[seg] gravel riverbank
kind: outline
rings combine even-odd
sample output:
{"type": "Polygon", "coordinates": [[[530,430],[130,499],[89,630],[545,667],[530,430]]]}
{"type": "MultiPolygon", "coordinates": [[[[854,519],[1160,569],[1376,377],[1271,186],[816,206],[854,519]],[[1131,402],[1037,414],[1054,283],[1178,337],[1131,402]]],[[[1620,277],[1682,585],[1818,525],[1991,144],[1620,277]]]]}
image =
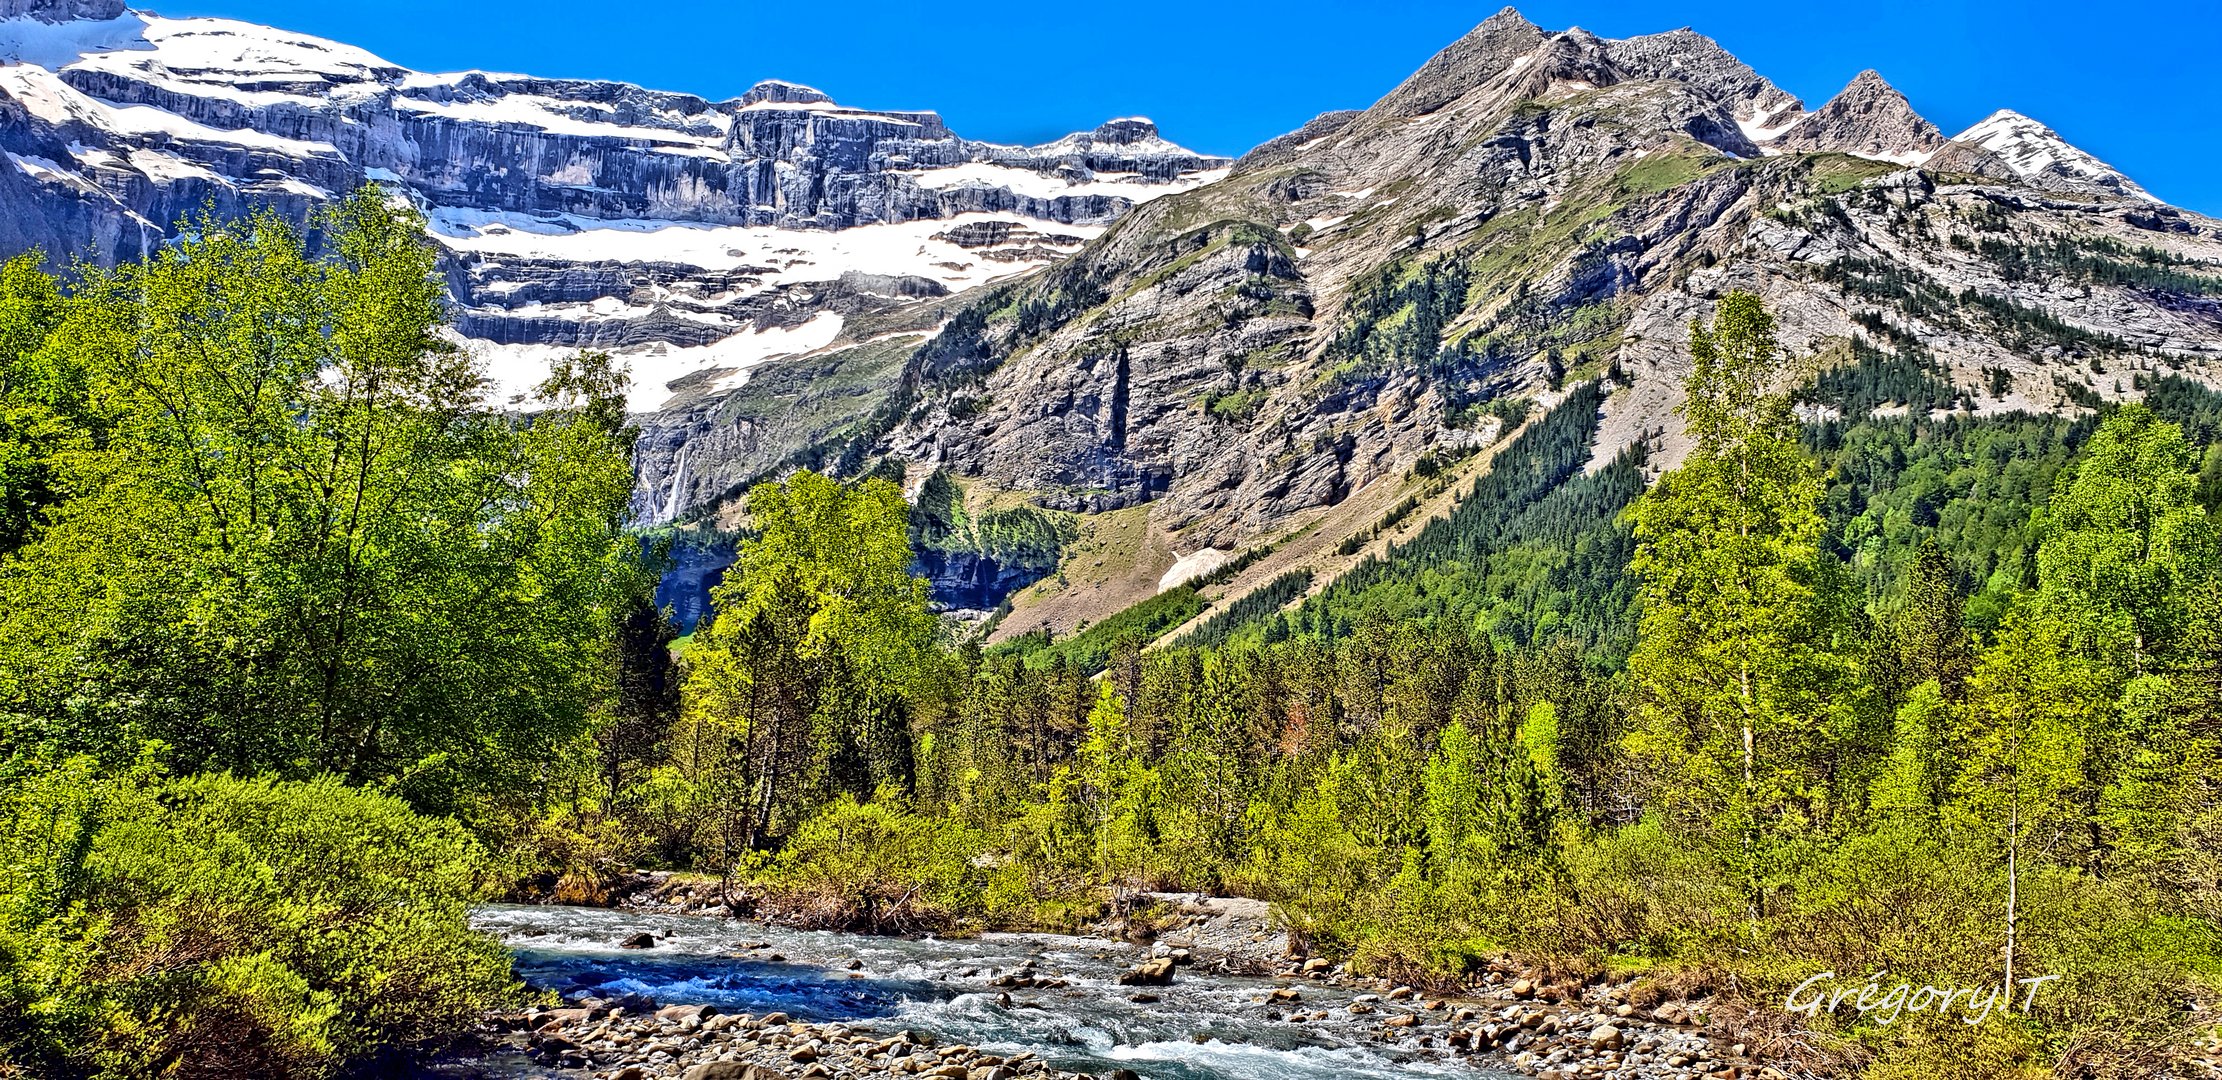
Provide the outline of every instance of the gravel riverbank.
{"type": "Polygon", "coordinates": [[[563,1006],[498,1017],[488,1034],[502,1053],[551,1075],[592,1080],[801,1080],[928,1075],[976,1080],[1022,1077],[1275,1077],[1283,1073],[1250,1058],[1284,1054],[1308,1076],[1397,1075],[1533,1076],[1561,1080],[1737,1080],[1806,1075],[1769,1051],[1753,1029],[1712,1015],[1710,1000],[1658,1000],[1655,990],[1547,976],[1501,958],[1471,984],[1443,995],[1357,976],[1322,958],[1293,957],[1260,902],[1168,894],[1152,897],[1155,941],[992,935],[976,943],[801,931],[730,917],[710,886],[681,879],[636,890],[626,911],[514,908],[497,931],[520,952],[521,970],[563,996],[563,1006]],[[870,1002],[841,1014],[843,996],[870,1002]],[[544,954],[569,957],[561,964],[532,960],[544,954]]]}

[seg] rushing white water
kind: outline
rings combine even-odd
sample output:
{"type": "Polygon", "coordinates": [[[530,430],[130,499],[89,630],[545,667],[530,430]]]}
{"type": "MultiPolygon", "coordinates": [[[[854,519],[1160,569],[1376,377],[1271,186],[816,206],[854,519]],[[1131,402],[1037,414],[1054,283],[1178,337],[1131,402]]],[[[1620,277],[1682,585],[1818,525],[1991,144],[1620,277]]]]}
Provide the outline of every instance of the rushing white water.
{"type": "Polygon", "coordinates": [[[1000,1053],[1033,1052],[1065,1070],[1102,1073],[1123,1067],[1155,1080],[1358,1080],[1379,1077],[1496,1077],[1442,1050],[1441,1019],[1389,1036],[1378,1014],[1350,1016],[1353,991],[1306,983],[1296,1004],[1268,1001],[1273,981],[1203,975],[1184,968],[1172,986],[1148,990],[1160,1000],[1135,1002],[1136,989],[1117,985],[1117,976],[1140,959],[1131,947],[1098,939],[1037,935],[987,935],[974,939],[903,939],[792,930],[733,920],[574,908],[502,906],[482,910],[476,921],[514,949],[520,974],[536,985],[603,996],[642,994],[665,1004],[706,1003],[736,1012],[782,1011],[801,1019],[845,1021],[857,1029],[890,1032],[906,1029],[1000,1053]],[[998,989],[990,981],[1029,964],[1036,977],[1069,982],[1055,989],[998,989]],[[617,943],[643,930],[658,938],[653,949],[624,950],[617,943]],[[1324,1011],[1326,1020],[1296,1020],[1324,1011]]]}

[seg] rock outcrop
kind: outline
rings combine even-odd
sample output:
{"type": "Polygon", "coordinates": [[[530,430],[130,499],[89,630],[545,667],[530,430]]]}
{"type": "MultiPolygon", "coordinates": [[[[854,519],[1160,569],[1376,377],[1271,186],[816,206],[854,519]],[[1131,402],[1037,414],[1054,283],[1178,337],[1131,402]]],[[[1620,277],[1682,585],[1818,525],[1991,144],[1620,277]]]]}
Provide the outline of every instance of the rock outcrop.
{"type": "Polygon", "coordinates": [[[122,17],[127,9],[124,0],[0,0],[0,19],[27,19],[52,24],[57,24],[81,20],[112,20],[122,17]]]}
{"type": "Polygon", "coordinates": [[[1770,145],[1780,152],[1832,151],[1908,165],[1922,165],[1947,143],[1936,126],[1918,114],[1904,96],[1872,69],[1863,72],[1827,103],[1791,127],[1770,145]]]}

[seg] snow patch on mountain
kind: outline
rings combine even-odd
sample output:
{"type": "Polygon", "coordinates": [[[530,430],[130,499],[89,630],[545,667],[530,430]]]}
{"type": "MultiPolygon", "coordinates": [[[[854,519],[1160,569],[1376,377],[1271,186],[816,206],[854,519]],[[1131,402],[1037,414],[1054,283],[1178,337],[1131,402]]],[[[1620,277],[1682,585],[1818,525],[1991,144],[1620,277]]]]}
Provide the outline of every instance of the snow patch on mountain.
{"type": "MultiPolygon", "coordinates": [[[[767,362],[802,355],[824,348],[837,340],[845,322],[839,314],[820,312],[799,325],[748,330],[702,346],[678,346],[662,342],[611,351],[630,374],[629,410],[646,413],[660,408],[672,395],[671,382],[704,371],[726,371],[713,389],[736,389],[744,383],[749,370],[767,362]]],[[[534,385],[545,379],[552,364],[577,353],[578,348],[544,344],[503,344],[453,337],[483,363],[491,401],[505,405],[522,404],[534,385]]]]}
{"type": "Polygon", "coordinates": [[[1089,196],[1106,196],[1128,199],[1136,204],[1219,180],[1227,174],[1226,168],[1196,172],[1168,181],[1152,181],[1136,173],[1098,173],[1086,178],[986,162],[975,162],[935,169],[905,171],[916,178],[921,187],[939,191],[970,185],[1004,189],[1040,199],[1089,196]]]}
{"type": "Polygon", "coordinates": [[[1770,155],[1780,153],[1768,145],[1796,126],[1809,115],[1796,99],[1786,99],[1764,108],[1755,108],[1748,114],[1737,118],[1737,126],[1749,140],[1770,155]]]}
{"type": "Polygon", "coordinates": [[[1163,593],[1211,573],[1224,566],[1233,555],[1232,550],[1223,550],[1207,546],[1189,555],[1180,557],[1161,577],[1158,584],[1158,592],[1163,593]]]}
{"type": "MultiPolygon", "coordinates": [[[[1034,267],[990,261],[939,235],[969,224],[1003,222],[1024,226],[1035,223],[1015,215],[967,214],[951,219],[865,225],[839,230],[795,230],[772,227],[717,226],[657,219],[604,220],[565,215],[550,218],[464,208],[435,208],[430,215],[431,230],[440,242],[457,251],[521,258],[586,262],[665,263],[720,271],[755,270],[758,287],[831,280],[849,272],[926,277],[958,290],[1034,267]]],[[[1099,235],[1102,227],[1057,225],[1053,227],[1082,241],[1099,235]]]]}
{"type": "Polygon", "coordinates": [[[86,55],[125,49],[150,47],[144,39],[148,21],[137,14],[127,13],[121,17],[105,20],[83,20],[55,23],[26,17],[0,20],[0,63],[33,65],[52,69],[73,62],[86,55]]]}
{"type": "Polygon", "coordinates": [[[1960,134],[1955,141],[1977,145],[1997,156],[2020,178],[2041,186],[2086,186],[2150,201],[2159,201],[2126,176],[2094,156],[2070,144],[2055,131],[2033,119],[2003,108],[1960,134]]]}

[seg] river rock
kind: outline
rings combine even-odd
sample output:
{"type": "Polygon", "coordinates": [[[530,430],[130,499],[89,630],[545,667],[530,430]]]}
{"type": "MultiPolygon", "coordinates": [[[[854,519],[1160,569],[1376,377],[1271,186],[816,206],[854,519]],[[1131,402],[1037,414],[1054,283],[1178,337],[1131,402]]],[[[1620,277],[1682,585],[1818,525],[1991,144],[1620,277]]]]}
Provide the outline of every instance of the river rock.
{"type": "Polygon", "coordinates": [[[629,936],[620,942],[620,947],[627,949],[643,949],[652,948],[655,944],[655,939],[652,934],[645,932],[640,932],[629,936]]]}
{"type": "Polygon", "coordinates": [[[789,1080],[786,1074],[752,1063],[724,1061],[700,1063],[683,1074],[683,1080],[789,1080]]]}
{"type": "Polygon", "coordinates": [[[1170,956],[1149,959],[1121,976],[1118,981],[1121,985],[1164,986],[1172,983],[1175,963],[1170,956]]]}

